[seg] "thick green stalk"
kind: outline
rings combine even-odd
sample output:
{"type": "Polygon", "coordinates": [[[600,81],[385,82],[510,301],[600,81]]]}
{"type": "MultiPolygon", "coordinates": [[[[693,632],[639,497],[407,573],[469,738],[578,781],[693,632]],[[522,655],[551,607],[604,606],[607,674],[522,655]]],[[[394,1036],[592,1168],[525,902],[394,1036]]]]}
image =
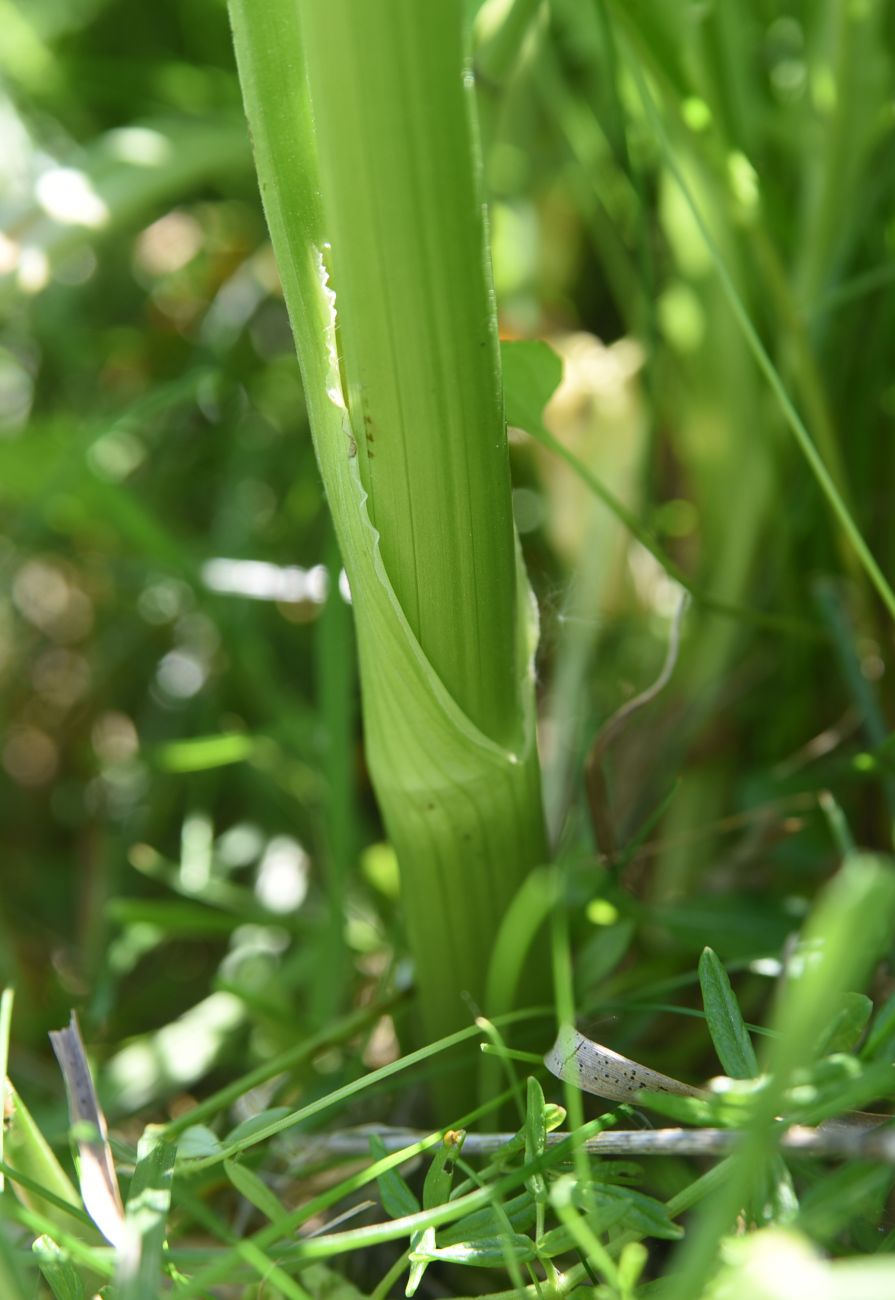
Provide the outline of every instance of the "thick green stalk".
{"type": "Polygon", "coordinates": [[[456,0],[393,0],[387,5],[328,0],[326,4],[271,0],[261,9],[249,0],[231,0],[239,69],[265,206],[297,345],[317,454],[351,587],[358,636],[367,758],[384,819],[401,864],[404,905],[427,1031],[434,1036],[469,1021],[463,991],[480,1000],[499,919],[528,869],[546,856],[534,731],[531,599],[515,550],[495,320],[469,110],[462,70],[461,4],[456,0]]]}
{"type": "Polygon", "coordinates": [[[379,532],[383,562],[408,621],[445,685],[474,722],[495,740],[512,741],[518,729],[517,685],[511,672],[514,639],[515,563],[496,324],[486,262],[483,207],[477,190],[468,96],[462,81],[461,6],[451,0],[422,5],[413,0],[374,4],[350,0],[300,1],[339,325],[339,342],[352,428],[372,522],[379,532]]]}

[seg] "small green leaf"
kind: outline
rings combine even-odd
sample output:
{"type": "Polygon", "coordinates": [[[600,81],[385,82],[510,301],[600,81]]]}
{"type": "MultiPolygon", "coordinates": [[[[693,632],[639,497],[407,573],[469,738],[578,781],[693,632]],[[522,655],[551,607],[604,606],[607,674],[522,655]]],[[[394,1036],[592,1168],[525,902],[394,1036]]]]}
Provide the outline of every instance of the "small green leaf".
{"type": "Polygon", "coordinates": [[[228,1146],[245,1138],[265,1128],[268,1124],[280,1119],[291,1112],[288,1107],[273,1107],[258,1113],[248,1118],[237,1125],[226,1135],[222,1145],[228,1146]]]}
{"type": "Polygon", "coordinates": [[[846,992],[840,995],[840,1004],[829,1025],[822,1033],[818,1049],[818,1054],[848,1052],[852,1050],[859,1039],[865,1028],[873,1009],[872,1000],[864,994],[856,992],[846,992]]]}
{"type": "Polygon", "coordinates": [[[895,1057],[895,992],[893,992],[878,1010],[860,1054],[863,1060],[892,1062],[895,1057]]]}
{"type": "Polygon", "coordinates": [[[236,1161],[226,1160],[224,1164],[225,1173],[239,1193],[271,1221],[275,1223],[285,1217],[286,1211],[273,1193],[254,1170],[236,1161]]]}
{"type": "Polygon", "coordinates": [[[489,1237],[483,1237],[459,1242],[451,1245],[426,1249],[421,1245],[409,1255],[413,1262],[421,1261],[430,1262],[439,1261],[481,1267],[503,1267],[509,1257],[519,1263],[532,1261],[538,1256],[531,1238],[517,1233],[504,1233],[489,1237]]]}
{"type": "MultiPolygon", "coordinates": [[[[551,1259],[564,1254],[576,1248],[576,1238],[570,1228],[564,1224],[540,1235],[538,1239],[538,1252],[544,1259],[551,1259]]],[[[618,1205],[601,1212],[585,1216],[592,1231],[605,1232],[617,1225],[624,1216],[624,1206],[618,1205]]]]}
{"type": "Polygon", "coordinates": [[[792,1175],[782,1156],[778,1153],[769,1162],[766,1174],[767,1194],[763,1199],[763,1205],[755,1206],[753,1197],[753,1213],[756,1223],[762,1222],[764,1216],[768,1222],[776,1222],[782,1225],[792,1222],[798,1213],[799,1201],[792,1175]]]}
{"type": "Polygon", "coordinates": [[[194,1125],[184,1131],[179,1141],[178,1150],[178,1158],[183,1159],[204,1158],[219,1154],[223,1148],[219,1140],[212,1130],[203,1125],[194,1125]]]}
{"type": "MultiPolygon", "coordinates": [[[[399,1218],[419,1212],[421,1207],[417,1198],[404,1179],[394,1168],[376,1177],[383,1206],[388,1214],[393,1218],[399,1218]]],[[[386,1158],[386,1150],[380,1138],[374,1134],[370,1136],[371,1153],[377,1161],[386,1158]]]]}
{"type": "Polygon", "coordinates": [[[436,1152],[428,1169],[424,1183],[422,1200],[424,1209],[429,1209],[447,1202],[449,1198],[453,1179],[454,1164],[461,1151],[466,1135],[465,1130],[450,1130],[445,1134],[442,1145],[436,1152]]]}
{"type": "MultiPolygon", "coordinates": [[[[524,1127],[525,1137],[525,1162],[529,1163],[543,1155],[546,1145],[545,1101],[543,1091],[539,1082],[534,1076],[529,1076],[527,1082],[527,1101],[524,1127]]],[[[541,1172],[534,1172],[525,1182],[536,1201],[546,1202],[547,1194],[545,1178],[541,1172]]]]}
{"type": "Polygon", "coordinates": [[[530,1192],[526,1191],[503,1204],[504,1217],[498,1215],[492,1205],[471,1213],[441,1229],[441,1240],[443,1245],[456,1244],[466,1241],[499,1236],[508,1220],[512,1229],[517,1232],[524,1232],[534,1224],[536,1207],[530,1192]]]}
{"type": "MultiPolygon", "coordinates": [[[[590,1198],[592,1209],[581,1203],[585,1221],[591,1232],[597,1235],[613,1230],[623,1229],[641,1236],[667,1240],[679,1240],[683,1235],[683,1229],[671,1220],[664,1206],[654,1199],[627,1189],[614,1189],[628,1192],[628,1198],[600,1196],[590,1198]]],[[[570,1227],[562,1225],[542,1235],[538,1242],[539,1253],[546,1258],[554,1258],[576,1248],[577,1238],[570,1227]]]]}
{"type": "Polygon", "coordinates": [[[615,970],[629,948],[635,931],[635,924],[627,919],[614,924],[602,926],[586,942],[576,963],[576,968],[580,970],[581,989],[596,989],[615,970]]]}
{"type": "Polygon", "coordinates": [[[543,411],[563,377],[563,361],[550,345],[540,340],[520,340],[501,342],[501,359],[507,424],[520,428],[536,437],[546,431],[543,421],[543,411]]]}
{"type": "Polygon", "coordinates": [[[544,1110],[544,1121],[547,1133],[549,1133],[561,1127],[566,1118],[567,1112],[564,1107],[554,1103],[546,1103],[544,1110]]]}
{"type": "Polygon", "coordinates": [[[421,1233],[415,1235],[413,1245],[418,1255],[418,1259],[411,1254],[411,1264],[405,1289],[405,1296],[412,1297],[416,1292],[430,1261],[431,1252],[436,1248],[435,1228],[428,1227],[421,1233]]]}
{"type": "Polygon", "coordinates": [[[56,1300],[84,1300],[85,1288],[80,1276],[67,1253],[58,1246],[49,1236],[43,1235],[35,1240],[32,1247],[42,1275],[56,1300]]]}
{"type": "Polygon", "coordinates": [[[743,1079],[755,1077],[759,1073],[757,1059],[737,1001],[724,967],[712,949],[706,946],[700,958],[698,971],[708,1026],[714,1046],[725,1072],[729,1077],[743,1079]]]}
{"type": "Polygon", "coordinates": [[[613,1222],[620,1222],[628,1229],[641,1235],[664,1239],[676,1239],[683,1235],[681,1228],[670,1219],[666,1206],[656,1199],[631,1188],[610,1184],[597,1184],[585,1189],[577,1185],[572,1189],[571,1202],[586,1213],[593,1212],[599,1221],[600,1216],[613,1216],[613,1222]],[[616,1219],[615,1214],[620,1208],[621,1216],[616,1219]]]}

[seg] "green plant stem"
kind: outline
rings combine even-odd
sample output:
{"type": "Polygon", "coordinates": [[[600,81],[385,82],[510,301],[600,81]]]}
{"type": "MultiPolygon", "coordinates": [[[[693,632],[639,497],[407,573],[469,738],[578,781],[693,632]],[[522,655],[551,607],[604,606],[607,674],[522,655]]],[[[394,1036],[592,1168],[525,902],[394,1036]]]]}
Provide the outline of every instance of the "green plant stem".
{"type": "Polygon", "coordinates": [[[467,96],[462,79],[462,32],[459,6],[400,0],[385,7],[337,0],[300,5],[317,139],[320,179],[336,296],[339,347],[358,462],[384,564],[407,620],[443,682],[474,723],[495,740],[513,740],[517,725],[516,685],[512,676],[516,590],[510,493],[497,338],[467,96]]]}
{"type": "MultiPolygon", "coordinates": [[[[273,0],[261,13],[246,0],[231,0],[237,58],[264,202],[299,355],[315,447],[352,593],[360,661],[366,750],[372,781],[401,866],[403,899],[426,1032],[434,1038],[470,1020],[463,994],[482,999],[491,947],[502,916],[528,869],[547,858],[534,728],[530,598],[514,542],[495,317],[468,95],[463,83],[461,6],[401,0],[384,8],[339,1],[322,5],[273,0]]],[[[469,1078],[453,1089],[452,1103],[472,1090],[469,1078]]]]}

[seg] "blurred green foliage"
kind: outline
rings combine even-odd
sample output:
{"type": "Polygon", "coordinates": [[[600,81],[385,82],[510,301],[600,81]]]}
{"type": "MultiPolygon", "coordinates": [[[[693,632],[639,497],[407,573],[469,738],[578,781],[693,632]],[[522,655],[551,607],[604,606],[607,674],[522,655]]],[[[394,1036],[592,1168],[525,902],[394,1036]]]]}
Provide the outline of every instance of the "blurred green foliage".
{"type": "MultiPolygon", "coordinates": [[[[108,1103],[122,1111],[179,1099],[215,1068],[284,1048],[393,977],[403,954],[393,880],[360,754],[351,625],[307,429],[297,365],[256,190],[223,3],[167,0],[147,9],[117,0],[2,2],[0,373],[0,656],[2,873],[0,978],[17,985],[16,1077],[56,1096],[44,1035],[79,1003],[89,1038],[106,1044],[108,1103]]],[[[657,675],[677,598],[674,583],[568,471],[521,437],[513,446],[517,517],[542,614],[543,749],[551,824],[565,850],[583,864],[568,885],[582,1004],[682,977],[708,939],[724,960],[774,956],[839,856],[830,810],[863,846],[892,847],[891,628],[818,490],[750,353],[673,172],[683,176],[751,319],[883,571],[895,572],[891,509],[895,448],[889,346],[895,327],[892,11],[881,3],[686,3],[554,0],[533,10],[516,57],[478,85],[502,327],[507,336],[551,337],[567,366],[550,427],[639,518],[700,591],[745,610],[790,621],[786,631],[692,607],[672,685],[610,747],[604,790],[624,868],[621,886],[598,864],[582,771],[598,726],[657,675]],[[584,907],[603,891],[617,925],[588,922],[584,907]],[[667,132],[670,155],[652,127],[644,87],[667,132]]],[[[682,1030],[669,1046],[652,1011],[625,1030],[649,1038],[668,1066],[697,1076],[709,1058],[704,1034],[682,1030]]],[[[741,994],[748,1015],[764,998],[763,976],[748,974],[741,994]]]]}

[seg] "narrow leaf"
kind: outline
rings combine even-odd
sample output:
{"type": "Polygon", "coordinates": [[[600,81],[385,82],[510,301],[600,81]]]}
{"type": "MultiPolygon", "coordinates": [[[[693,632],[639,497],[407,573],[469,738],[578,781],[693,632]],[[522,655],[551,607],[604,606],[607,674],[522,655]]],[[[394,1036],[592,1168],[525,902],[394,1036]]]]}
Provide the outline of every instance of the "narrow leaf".
{"type": "Polygon", "coordinates": [[[235,1188],[254,1206],[272,1222],[277,1222],[285,1217],[286,1211],[273,1193],[256,1172],[237,1161],[226,1160],[224,1164],[225,1173],[235,1188]]]}
{"type": "Polygon", "coordinates": [[[130,1186],[125,1214],[125,1239],[118,1256],[118,1270],[116,1279],[119,1289],[117,1300],[152,1300],[159,1292],[162,1273],[166,1228],[171,1199],[171,1188],[176,1152],[175,1144],[161,1140],[162,1129],[157,1126],[149,1126],[143,1133],[138,1146],[138,1160],[130,1186]]]}
{"type": "Polygon", "coordinates": [[[181,1159],[188,1159],[211,1158],[219,1155],[224,1149],[216,1134],[205,1125],[197,1124],[186,1129],[179,1140],[178,1155],[181,1159]]]}
{"type": "Polygon", "coordinates": [[[479,1238],[427,1250],[421,1245],[409,1256],[413,1262],[423,1260],[430,1262],[438,1260],[450,1263],[482,1267],[504,1267],[509,1257],[519,1263],[533,1261],[537,1255],[534,1244],[529,1237],[516,1233],[505,1233],[496,1236],[479,1238]]]}
{"type": "Polygon", "coordinates": [[[436,1237],[434,1227],[429,1227],[419,1234],[414,1244],[418,1257],[411,1256],[411,1264],[405,1290],[405,1296],[410,1297],[414,1296],[418,1288],[430,1261],[432,1253],[436,1247],[436,1237]]]}
{"type": "Polygon", "coordinates": [[[838,1053],[851,1051],[863,1033],[873,1009],[872,1000],[864,994],[856,992],[847,992],[841,995],[839,1008],[834,1014],[828,1027],[823,1031],[818,1049],[819,1053],[838,1053]]]}
{"type": "Polygon", "coordinates": [[[95,1230],[87,1226],[78,1194],[21,1098],[7,1079],[5,1112],[6,1132],[5,1150],[9,1163],[33,1184],[47,1193],[46,1198],[38,1191],[11,1180],[14,1195],[23,1205],[39,1214],[50,1223],[90,1241],[96,1240],[95,1230]],[[72,1215],[64,1211],[63,1205],[72,1207],[72,1215]]]}
{"type": "MultiPolygon", "coordinates": [[[[527,1082],[527,1099],[524,1129],[525,1135],[525,1162],[529,1163],[543,1155],[546,1145],[545,1101],[543,1091],[539,1082],[534,1076],[529,1076],[527,1082]]],[[[542,1172],[535,1172],[525,1182],[536,1201],[546,1201],[547,1197],[546,1181],[542,1172]]]]}
{"type": "MultiPolygon", "coordinates": [[[[2,1092],[2,1081],[6,1079],[8,1066],[9,1042],[14,994],[12,987],[7,987],[0,996],[0,1092],[2,1092]]],[[[4,1157],[3,1144],[4,1140],[5,1124],[0,1121],[0,1162],[4,1157]]],[[[4,1175],[0,1171],[0,1193],[4,1191],[5,1184],[4,1175]]]]}
{"type": "Polygon", "coordinates": [[[536,1207],[530,1192],[526,1190],[503,1204],[503,1217],[498,1215],[494,1207],[489,1205],[471,1213],[441,1230],[441,1244],[457,1244],[466,1240],[475,1240],[499,1236],[508,1221],[515,1232],[525,1232],[535,1223],[536,1207]]]}
{"type": "Polygon", "coordinates": [[[452,1184],[455,1162],[461,1151],[466,1135],[465,1130],[450,1130],[445,1134],[442,1146],[436,1151],[426,1175],[424,1183],[422,1200],[424,1210],[445,1203],[449,1198],[452,1184]]]}
{"type": "MultiPolygon", "coordinates": [[[[392,1218],[399,1218],[420,1212],[420,1205],[417,1198],[401,1175],[394,1168],[380,1175],[377,1180],[383,1207],[392,1218]]],[[[371,1152],[377,1161],[386,1158],[387,1153],[381,1139],[375,1134],[370,1137],[371,1152]]]]}
{"type": "Polygon", "coordinates": [[[49,1236],[43,1235],[35,1240],[32,1247],[42,1275],[56,1300],[84,1300],[85,1294],[84,1285],[78,1272],[68,1255],[49,1236]]]}
{"type": "Polygon", "coordinates": [[[259,1112],[240,1122],[227,1134],[224,1140],[224,1145],[228,1146],[232,1143],[240,1141],[262,1130],[269,1124],[282,1118],[290,1113],[289,1107],[273,1107],[259,1112]]]}
{"type": "Polygon", "coordinates": [[[538,438],[543,427],[543,411],[563,378],[563,361],[550,345],[540,340],[519,340],[501,342],[501,360],[503,372],[506,416],[508,424],[522,429],[538,438]]]}
{"type": "Polygon", "coordinates": [[[881,1060],[891,1062],[895,1056],[895,992],[893,992],[877,1012],[860,1054],[864,1060],[881,1060]]]}
{"type": "Polygon", "coordinates": [[[700,958],[698,972],[709,1031],[716,1051],[726,1074],[732,1078],[753,1078],[759,1073],[756,1055],[726,971],[714,951],[706,946],[700,958]]]}

